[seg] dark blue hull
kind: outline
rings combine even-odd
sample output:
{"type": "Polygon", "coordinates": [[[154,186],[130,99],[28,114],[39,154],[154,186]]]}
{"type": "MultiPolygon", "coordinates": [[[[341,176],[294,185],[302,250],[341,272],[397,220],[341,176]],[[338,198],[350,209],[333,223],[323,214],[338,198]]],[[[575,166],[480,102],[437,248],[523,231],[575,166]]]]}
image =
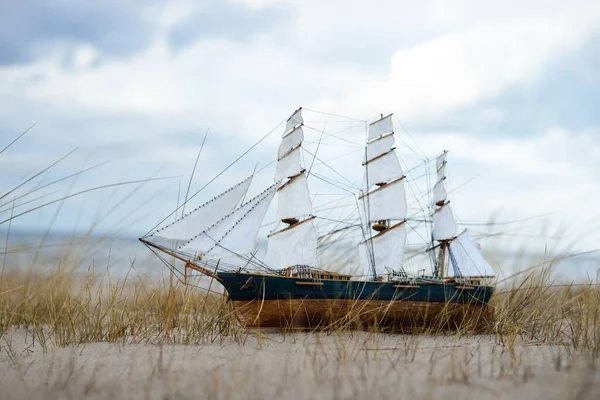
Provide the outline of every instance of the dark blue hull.
{"type": "Polygon", "coordinates": [[[325,279],[317,281],[280,276],[245,273],[231,273],[219,272],[218,276],[246,326],[251,327],[305,328],[326,327],[340,327],[362,328],[366,326],[404,326],[421,327],[434,325],[439,326],[454,327],[474,315],[479,325],[486,325],[491,318],[487,305],[494,291],[492,286],[463,285],[422,280],[413,280],[404,283],[325,279]]]}
{"type": "Polygon", "coordinates": [[[346,280],[330,280],[312,281],[287,277],[246,273],[231,273],[219,272],[218,274],[232,301],[303,299],[336,300],[365,300],[398,301],[407,300],[419,302],[448,303],[465,303],[485,305],[489,302],[494,290],[492,286],[465,286],[453,284],[414,282],[409,285],[402,285],[392,282],[385,282],[346,280]]]}

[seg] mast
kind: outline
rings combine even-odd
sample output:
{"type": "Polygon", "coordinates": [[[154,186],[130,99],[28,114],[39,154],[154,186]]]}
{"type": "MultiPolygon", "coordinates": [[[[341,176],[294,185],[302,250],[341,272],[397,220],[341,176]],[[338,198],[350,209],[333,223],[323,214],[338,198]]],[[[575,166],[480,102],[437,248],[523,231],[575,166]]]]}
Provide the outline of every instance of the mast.
{"type": "Polygon", "coordinates": [[[448,151],[446,149],[436,160],[437,181],[433,188],[433,205],[434,209],[433,216],[433,239],[439,242],[440,251],[433,274],[443,278],[447,276],[447,263],[448,247],[451,240],[455,238],[456,234],[456,225],[451,208],[447,199],[447,192],[445,187],[446,173],[446,159],[448,151]]]}
{"type": "Polygon", "coordinates": [[[483,257],[478,247],[473,241],[466,230],[457,235],[457,229],[455,220],[447,198],[447,191],[445,186],[447,158],[448,151],[444,151],[436,160],[437,181],[433,189],[433,205],[436,209],[433,213],[433,239],[439,242],[440,252],[433,275],[443,278],[450,275],[448,266],[449,262],[453,268],[454,276],[460,279],[464,276],[475,277],[491,277],[495,275],[493,268],[483,257]]]}
{"type": "Polygon", "coordinates": [[[265,263],[272,268],[281,269],[297,265],[317,266],[317,233],[313,221],[315,217],[311,215],[312,207],[307,181],[307,176],[301,158],[302,143],[304,139],[302,109],[298,108],[288,119],[279,149],[275,177],[276,182],[282,181],[284,183],[277,189],[278,199],[277,219],[280,223],[276,226],[276,230],[268,235],[268,242],[265,263]]]}
{"type": "Polygon", "coordinates": [[[369,125],[365,155],[363,162],[365,169],[361,192],[358,197],[361,201],[363,218],[367,226],[367,238],[359,244],[359,251],[365,270],[365,274],[375,279],[389,270],[398,270],[404,274],[402,265],[406,242],[406,230],[405,226],[407,209],[404,181],[405,177],[402,172],[398,158],[393,147],[395,139],[392,118],[392,114],[384,116],[369,125]]]}

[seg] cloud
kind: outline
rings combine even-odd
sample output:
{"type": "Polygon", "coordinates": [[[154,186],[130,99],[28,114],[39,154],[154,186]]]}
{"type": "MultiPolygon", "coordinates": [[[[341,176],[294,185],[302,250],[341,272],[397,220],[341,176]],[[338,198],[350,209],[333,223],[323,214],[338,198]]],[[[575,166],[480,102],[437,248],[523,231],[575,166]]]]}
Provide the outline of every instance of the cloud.
{"type": "Polygon", "coordinates": [[[81,45],[93,46],[106,57],[119,57],[128,56],[145,48],[154,40],[152,17],[156,15],[156,7],[160,2],[119,1],[85,2],[68,0],[68,1],[49,2],[34,0],[3,5],[0,14],[0,65],[11,65],[28,63],[40,58],[49,57],[49,50],[56,49],[72,50],[81,45]]]}
{"type": "Polygon", "coordinates": [[[192,44],[197,40],[218,37],[246,43],[250,42],[255,35],[274,29],[283,27],[292,19],[288,8],[277,5],[268,5],[261,7],[247,7],[231,1],[208,1],[196,4],[198,6],[187,11],[187,15],[183,16],[170,30],[168,42],[173,49],[178,50],[192,44]]]}
{"type": "Polygon", "coordinates": [[[339,96],[322,99],[320,105],[325,108],[341,104],[345,112],[354,114],[359,110],[379,110],[384,109],[397,111],[406,120],[419,121],[435,118],[447,117],[452,111],[493,98],[516,86],[523,90],[537,86],[546,76],[547,68],[560,57],[576,51],[598,31],[597,21],[600,17],[600,8],[591,3],[580,3],[556,13],[551,13],[494,21],[484,25],[468,26],[461,31],[445,33],[414,46],[397,50],[391,58],[389,75],[383,78],[377,77],[361,80],[339,96]]]}
{"type": "MultiPolygon", "coordinates": [[[[21,173],[77,146],[83,147],[66,170],[107,160],[111,162],[84,182],[89,185],[130,176],[181,175],[184,186],[206,128],[211,129],[195,187],[200,187],[299,106],[367,119],[382,112],[394,111],[429,156],[446,147],[451,150],[451,176],[456,187],[482,173],[483,177],[455,190],[457,215],[465,220],[486,218],[491,210],[509,206],[511,216],[536,214],[540,209],[560,211],[578,221],[575,211],[593,207],[590,200],[595,196],[599,120],[594,107],[598,102],[598,6],[591,2],[512,1],[482,6],[480,2],[458,1],[450,9],[445,2],[325,2],[308,0],[301,3],[281,1],[222,2],[152,2],[148,8],[100,2],[83,11],[83,4],[63,13],[61,26],[35,28],[51,6],[26,14],[29,9],[13,10],[12,18],[27,26],[15,38],[24,54],[9,56],[0,69],[0,133],[9,138],[37,120],[36,134],[14,150],[21,153],[7,164],[19,163],[21,173]],[[90,27],[79,27],[75,22],[91,18],[90,27]],[[94,12],[98,19],[88,16],[93,7],[105,7],[94,12]]],[[[254,168],[257,159],[263,166],[273,160],[281,132],[277,131],[204,195],[212,195],[254,168]]],[[[178,188],[178,180],[166,183],[168,190],[144,193],[148,208],[161,215],[172,211],[178,188]]],[[[351,179],[360,180],[359,154],[331,163],[351,179]]],[[[314,128],[340,129],[330,115],[308,115],[314,128]]],[[[327,145],[327,138],[319,150],[323,160],[338,157],[335,148],[327,145]]],[[[362,144],[363,127],[356,132],[344,132],[344,138],[362,144]]],[[[408,137],[397,125],[399,153],[409,152],[400,143],[408,137]]],[[[272,171],[266,170],[257,186],[270,182],[272,171]]],[[[409,166],[420,160],[406,159],[409,166]]],[[[133,232],[144,229],[131,225],[133,232]]]]}

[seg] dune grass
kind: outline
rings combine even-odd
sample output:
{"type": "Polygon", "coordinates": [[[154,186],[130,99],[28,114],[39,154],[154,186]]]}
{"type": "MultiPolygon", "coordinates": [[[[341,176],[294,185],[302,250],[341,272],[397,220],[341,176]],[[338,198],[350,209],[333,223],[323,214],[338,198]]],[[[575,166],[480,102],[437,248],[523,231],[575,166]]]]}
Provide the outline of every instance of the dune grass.
{"type": "Polygon", "coordinates": [[[276,334],[244,328],[231,305],[225,298],[182,285],[132,278],[111,283],[101,277],[81,276],[64,267],[44,274],[17,272],[6,273],[0,282],[0,359],[8,359],[12,367],[7,370],[14,379],[6,398],[40,397],[149,398],[195,398],[201,393],[204,398],[272,398],[294,393],[294,398],[363,398],[370,396],[393,399],[399,392],[413,398],[432,398],[502,397],[502,393],[548,398],[593,399],[598,393],[598,362],[600,346],[600,290],[594,286],[574,286],[558,287],[546,284],[544,274],[527,277],[518,286],[497,293],[492,300],[494,315],[482,335],[470,321],[449,330],[434,326],[411,335],[386,334],[375,325],[364,331],[357,331],[345,324],[306,332],[284,330],[276,334]],[[49,357],[28,359],[14,342],[14,337],[24,337],[26,344],[49,357]]]}
{"type": "MultiPolygon", "coordinates": [[[[20,271],[5,272],[0,281],[0,334],[14,327],[28,328],[42,345],[69,346],[95,342],[195,344],[227,340],[243,341],[247,333],[233,307],[224,297],[180,284],[171,285],[166,281],[153,282],[148,279],[127,277],[115,282],[90,274],[78,275],[73,268],[61,267],[44,274],[20,271]]],[[[461,336],[482,333],[492,335],[498,343],[508,348],[523,340],[543,344],[565,346],[586,352],[595,359],[600,355],[600,288],[594,285],[577,285],[557,286],[548,284],[549,274],[543,272],[530,275],[517,286],[497,291],[490,304],[493,315],[486,323],[484,329],[473,330],[478,321],[465,320],[463,324],[456,324],[450,328],[433,325],[419,332],[429,334],[448,334],[461,336]]],[[[349,331],[354,325],[343,323],[321,327],[325,330],[349,331]]],[[[371,325],[370,330],[378,331],[379,327],[371,325]]]]}

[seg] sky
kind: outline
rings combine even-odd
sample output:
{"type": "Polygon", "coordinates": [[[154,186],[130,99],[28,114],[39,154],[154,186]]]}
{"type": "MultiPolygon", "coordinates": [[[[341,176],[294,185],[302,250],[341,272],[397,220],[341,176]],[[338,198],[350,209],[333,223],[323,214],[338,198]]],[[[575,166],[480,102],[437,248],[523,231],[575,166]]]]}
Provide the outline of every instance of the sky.
{"type": "MultiPolygon", "coordinates": [[[[12,227],[21,229],[96,230],[140,237],[171,212],[185,194],[191,170],[208,129],[208,134],[190,190],[193,194],[267,133],[279,128],[190,202],[191,208],[246,177],[258,163],[259,170],[273,161],[283,128],[278,125],[299,107],[331,114],[306,111],[306,119],[316,130],[308,140],[319,141],[318,129],[332,133],[356,123],[330,113],[372,122],[380,113],[395,113],[398,152],[407,170],[421,161],[414,154],[433,157],[448,148],[450,193],[457,219],[467,226],[492,219],[499,224],[497,245],[541,249],[548,244],[583,251],[597,249],[600,215],[596,203],[600,196],[600,5],[597,1],[509,0],[501,2],[473,1],[273,1],[267,0],[205,1],[26,1],[0,3],[0,149],[33,124],[37,125],[0,156],[0,192],[5,193],[72,150],[77,150],[47,172],[4,197],[0,203],[0,220],[68,193],[118,182],[155,178],[168,179],[95,191],[15,219],[12,227]],[[25,197],[46,196],[28,204],[14,198],[44,184],[98,164],[103,165],[25,197]]],[[[360,179],[360,151],[339,165],[355,183],[360,179]]],[[[356,149],[363,143],[360,128],[348,129],[346,139],[356,149]]],[[[319,150],[320,160],[335,156],[333,141],[319,150]]],[[[269,168],[255,181],[258,191],[272,180],[269,168]]]]}

